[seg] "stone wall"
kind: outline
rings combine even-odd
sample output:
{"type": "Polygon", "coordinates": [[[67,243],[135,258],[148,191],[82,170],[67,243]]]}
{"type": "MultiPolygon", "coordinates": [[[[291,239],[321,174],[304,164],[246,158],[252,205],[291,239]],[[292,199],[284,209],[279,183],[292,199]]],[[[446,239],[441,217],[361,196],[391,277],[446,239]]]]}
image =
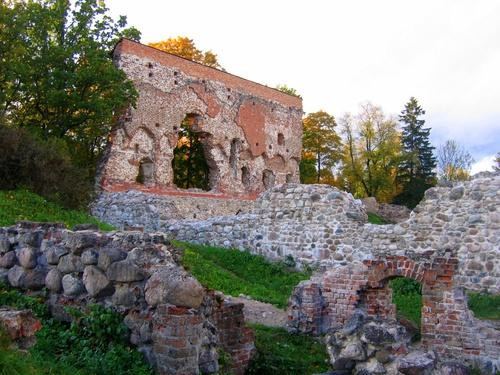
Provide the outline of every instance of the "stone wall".
{"type": "Polygon", "coordinates": [[[99,169],[98,184],[105,189],[116,191],[131,187],[175,191],[172,166],[173,152],[177,144],[181,122],[188,116],[191,122],[191,129],[201,136],[210,173],[210,185],[213,192],[225,193],[231,196],[253,196],[276,183],[298,182],[302,132],[302,99],[213,68],[208,67],[124,38],[114,49],[114,62],[134,83],[139,95],[136,107],[128,109],[119,120],[109,139],[108,149],[99,169]],[[140,167],[145,165],[143,187],[136,182],[140,167]]]}
{"type": "Polygon", "coordinates": [[[366,212],[374,213],[390,222],[395,223],[399,223],[407,220],[410,216],[411,210],[405,206],[385,203],[381,203],[377,202],[376,198],[371,197],[361,199],[365,208],[366,212]]]}
{"type": "Polygon", "coordinates": [[[118,228],[134,227],[143,228],[148,231],[154,231],[166,227],[180,219],[198,219],[202,220],[217,216],[241,214],[250,211],[254,204],[253,200],[223,198],[216,195],[201,194],[197,196],[190,195],[186,196],[152,194],[136,190],[131,190],[123,192],[100,192],[91,209],[92,214],[104,221],[113,225],[118,228]]]}
{"type": "Polygon", "coordinates": [[[231,354],[234,372],[242,375],[253,351],[253,337],[251,332],[244,327],[243,305],[226,301],[212,292],[208,292],[177,264],[175,251],[164,234],[129,232],[100,233],[88,230],[75,232],[64,229],[60,225],[23,222],[9,228],[0,228],[0,280],[22,290],[38,290],[46,287],[50,291],[49,304],[51,313],[58,319],[67,320],[71,319],[64,310],[65,306],[85,307],[88,303],[99,303],[112,308],[124,316],[124,321],[131,331],[130,341],[143,353],[159,374],[183,374],[214,373],[218,371],[218,347],[231,354]]]}
{"type": "Polygon", "coordinates": [[[393,225],[376,225],[367,223],[363,205],[349,194],[325,185],[307,185],[289,184],[278,186],[263,193],[256,202],[250,213],[234,216],[218,217],[205,220],[184,220],[159,229],[172,233],[179,240],[243,249],[276,261],[291,255],[299,265],[308,264],[326,269],[334,266],[380,259],[390,256],[405,256],[411,259],[427,254],[453,254],[459,262],[457,282],[470,290],[500,293],[500,255],[498,249],[500,221],[499,205],[500,175],[493,176],[475,179],[451,188],[432,188],[427,191],[424,199],[415,209],[407,221],[393,225]]]}
{"type": "Polygon", "coordinates": [[[392,294],[387,282],[393,277],[406,277],[422,282],[422,318],[421,325],[422,347],[437,354],[440,361],[456,360],[480,367],[485,373],[494,374],[500,370],[500,333],[498,325],[492,322],[478,320],[468,308],[465,290],[460,284],[457,267],[460,261],[448,252],[444,257],[434,254],[422,254],[420,258],[411,259],[403,256],[388,256],[384,259],[375,261],[369,260],[362,263],[335,267],[312,279],[301,283],[294,291],[290,303],[289,327],[294,331],[315,334],[326,333],[346,323],[353,315],[356,309],[363,308],[370,316],[383,320],[396,318],[396,309],[392,302],[392,294]]]}

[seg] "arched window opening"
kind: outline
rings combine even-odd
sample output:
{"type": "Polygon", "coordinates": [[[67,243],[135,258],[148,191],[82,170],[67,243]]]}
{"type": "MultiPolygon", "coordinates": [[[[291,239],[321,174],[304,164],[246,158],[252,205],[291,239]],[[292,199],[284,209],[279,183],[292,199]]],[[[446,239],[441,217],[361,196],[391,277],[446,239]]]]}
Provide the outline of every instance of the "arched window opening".
{"type": "Polygon", "coordinates": [[[266,190],[269,189],[274,186],[275,182],[275,177],[274,173],[270,170],[267,169],[263,171],[263,175],[262,179],[264,187],[266,190]]]}
{"type": "Polygon", "coordinates": [[[147,158],[145,158],[140,161],[138,174],[136,178],[136,182],[146,185],[154,183],[154,165],[151,159],[147,158]]]}
{"type": "Polygon", "coordinates": [[[205,190],[210,190],[210,183],[209,176],[210,170],[208,166],[202,141],[204,135],[199,130],[199,126],[200,116],[195,114],[188,114],[181,123],[178,133],[178,142],[176,147],[173,152],[174,156],[172,161],[173,177],[173,181],[176,186],[184,189],[197,188],[205,190]]]}
{"type": "Polygon", "coordinates": [[[284,145],[285,143],[285,139],[283,134],[282,133],[278,133],[278,145],[284,145]]]}
{"type": "Polygon", "coordinates": [[[286,174],[286,183],[292,183],[293,181],[293,175],[291,173],[287,173],[289,174],[286,174]]]}
{"type": "Polygon", "coordinates": [[[245,166],[241,168],[241,173],[242,183],[247,189],[250,185],[250,174],[249,169],[245,166]]]}

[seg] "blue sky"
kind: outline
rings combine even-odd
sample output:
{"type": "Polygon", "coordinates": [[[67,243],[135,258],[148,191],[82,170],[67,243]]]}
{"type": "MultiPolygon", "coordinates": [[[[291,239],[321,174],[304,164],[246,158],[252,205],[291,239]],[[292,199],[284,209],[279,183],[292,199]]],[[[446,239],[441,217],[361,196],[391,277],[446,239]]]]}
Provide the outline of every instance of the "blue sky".
{"type": "Polygon", "coordinates": [[[339,118],[346,112],[356,112],[360,103],[367,101],[382,106],[386,113],[397,115],[411,96],[415,96],[426,111],[427,126],[432,127],[431,140],[436,146],[448,139],[455,139],[469,150],[476,161],[473,172],[490,167],[494,153],[500,152],[500,21],[500,0],[423,0],[418,2],[405,0],[329,0],[256,0],[249,2],[222,0],[211,1],[195,0],[170,1],[136,0],[106,0],[113,15],[127,15],[130,24],[139,28],[143,34],[142,42],[146,43],[180,35],[193,38],[199,48],[213,50],[227,71],[270,86],[284,83],[297,89],[304,99],[304,111],[311,112],[323,109],[339,118]]]}

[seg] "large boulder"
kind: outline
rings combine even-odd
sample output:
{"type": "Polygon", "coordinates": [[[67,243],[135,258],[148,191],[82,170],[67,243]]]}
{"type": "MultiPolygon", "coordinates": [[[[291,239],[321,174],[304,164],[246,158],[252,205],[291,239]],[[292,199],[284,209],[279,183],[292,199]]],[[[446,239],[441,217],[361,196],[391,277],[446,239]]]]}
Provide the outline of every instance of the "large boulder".
{"type": "Polygon", "coordinates": [[[416,351],[410,353],[404,357],[399,359],[397,368],[402,374],[409,375],[431,375],[435,365],[436,359],[433,353],[429,352],[424,352],[416,351]]]}
{"type": "Polygon", "coordinates": [[[147,303],[151,306],[156,306],[165,303],[169,303],[178,306],[182,306],[194,308],[200,307],[205,294],[205,290],[197,280],[190,276],[185,272],[176,267],[159,270],[153,273],[146,284],[145,291],[145,298],[147,303]]]}
{"type": "Polygon", "coordinates": [[[30,347],[36,343],[36,338],[35,333],[42,328],[40,321],[34,316],[31,310],[18,310],[11,308],[0,308],[0,325],[6,332],[9,337],[14,343],[17,346],[22,349],[25,349],[30,347]]]}
{"type": "Polygon", "coordinates": [[[62,256],[59,261],[59,263],[57,267],[60,272],[64,274],[66,274],[76,272],[83,272],[84,267],[80,257],[72,254],[69,254],[62,256]]]}
{"type": "Polygon", "coordinates": [[[16,264],[17,258],[15,251],[10,251],[1,256],[0,257],[0,267],[3,268],[10,268],[14,266],[16,264]]]}
{"type": "Polygon", "coordinates": [[[98,267],[91,265],[85,267],[83,275],[83,282],[88,293],[91,297],[95,297],[100,296],[111,290],[110,286],[110,282],[106,275],[98,267]]]}
{"type": "Polygon", "coordinates": [[[63,276],[62,280],[62,284],[64,293],[66,296],[75,297],[81,295],[85,290],[84,286],[82,282],[79,278],[74,276],[71,274],[67,274],[63,276]]]}
{"type": "Polygon", "coordinates": [[[118,282],[131,282],[144,280],[145,276],[141,269],[131,262],[126,260],[125,260],[112,263],[107,270],[106,274],[109,279],[110,280],[118,282]]]}

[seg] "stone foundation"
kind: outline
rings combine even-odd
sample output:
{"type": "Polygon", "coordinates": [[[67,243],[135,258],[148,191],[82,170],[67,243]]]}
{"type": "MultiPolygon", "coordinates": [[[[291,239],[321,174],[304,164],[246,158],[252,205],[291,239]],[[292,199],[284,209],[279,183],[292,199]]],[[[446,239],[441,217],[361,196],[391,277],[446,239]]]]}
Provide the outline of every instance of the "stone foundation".
{"type": "Polygon", "coordinates": [[[252,333],[244,326],[243,305],[226,301],[203,288],[197,280],[187,274],[175,261],[176,254],[165,235],[156,233],[124,232],[101,233],[89,230],[75,232],[63,229],[61,225],[48,223],[42,224],[25,222],[8,228],[0,228],[0,279],[14,287],[24,290],[39,290],[46,287],[50,293],[48,302],[52,315],[61,320],[71,319],[64,311],[65,306],[84,308],[90,303],[98,303],[115,310],[124,316],[124,322],[131,330],[130,341],[143,353],[159,374],[185,374],[214,373],[218,371],[218,348],[223,349],[231,355],[234,373],[243,374],[254,348],[252,333]]]}

